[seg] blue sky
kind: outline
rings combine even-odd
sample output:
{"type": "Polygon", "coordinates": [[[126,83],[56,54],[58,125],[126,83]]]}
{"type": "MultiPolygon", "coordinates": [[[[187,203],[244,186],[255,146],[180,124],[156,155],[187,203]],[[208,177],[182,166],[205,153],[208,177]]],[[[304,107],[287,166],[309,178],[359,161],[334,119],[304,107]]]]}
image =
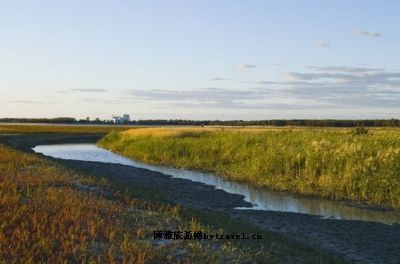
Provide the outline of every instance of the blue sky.
{"type": "Polygon", "coordinates": [[[333,1],[287,1],[246,1],[242,0],[162,1],[0,1],[0,117],[54,117],[61,116],[110,118],[114,114],[130,113],[135,119],[170,118],[203,119],[336,118],[400,118],[400,21],[398,1],[339,0],[333,1]]]}

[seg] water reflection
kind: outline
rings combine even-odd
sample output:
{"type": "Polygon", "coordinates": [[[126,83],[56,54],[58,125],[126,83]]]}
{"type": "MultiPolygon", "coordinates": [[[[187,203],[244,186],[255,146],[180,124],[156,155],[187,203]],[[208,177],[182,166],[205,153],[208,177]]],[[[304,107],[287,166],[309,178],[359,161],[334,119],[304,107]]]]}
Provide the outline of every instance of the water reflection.
{"type": "Polygon", "coordinates": [[[367,209],[348,206],[338,202],[327,200],[313,198],[301,197],[294,195],[277,192],[261,188],[252,187],[245,184],[228,181],[212,174],[174,168],[150,165],[144,163],[129,159],[98,147],[94,144],[61,144],[59,145],[39,145],[32,149],[36,152],[56,158],[75,160],[104,162],[105,163],[113,163],[127,165],[159,172],[178,178],[186,179],[207,184],[230,193],[243,195],[246,201],[252,204],[254,207],[236,209],[259,210],[267,210],[309,214],[329,218],[347,220],[356,220],[380,222],[388,224],[400,223],[400,212],[390,211],[378,211],[367,209]]]}

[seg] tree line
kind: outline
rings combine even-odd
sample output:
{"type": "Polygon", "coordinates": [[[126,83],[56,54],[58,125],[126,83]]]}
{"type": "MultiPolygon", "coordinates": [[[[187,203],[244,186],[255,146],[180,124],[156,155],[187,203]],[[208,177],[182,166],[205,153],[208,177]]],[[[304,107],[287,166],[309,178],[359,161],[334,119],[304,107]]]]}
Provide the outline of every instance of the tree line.
{"type": "MultiPolygon", "coordinates": [[[[304,126],[327,127],[357,127],[361,126],[372,127],[376,126],[383,127],[387,127],[400,126],[400,119],[359,119],[355,120],[343,119],[292,119],[254,120],[202,120],[166,119],[153,119],[151,120],[133,120],[129,122],[125,122],[122,124],[131,125],[161,125],[169,126],[176,125],[199,126],[304,126]]],[[[96,119],[96,120],[77,119],[69,117],[62,117],[58,118],[1,118],[0,122],[17,123],[38,123],[61,124],[99,124],[110,125],[114,124],[113,121],[96,119]]]]}

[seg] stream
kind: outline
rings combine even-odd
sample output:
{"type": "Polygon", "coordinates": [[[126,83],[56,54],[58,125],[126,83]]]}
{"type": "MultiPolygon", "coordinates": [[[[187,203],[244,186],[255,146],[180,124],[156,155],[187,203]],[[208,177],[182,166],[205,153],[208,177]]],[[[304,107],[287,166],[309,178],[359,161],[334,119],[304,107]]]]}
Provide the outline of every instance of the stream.
{"type": "Polygon", "coordinates": [[[357,207],[348,205],[344,203],[325,199],[307,197],[269,190],[265,188],[258,188],[242,183],[233,182],[209,173],[205,173],[197,171],[173,168],[169,167],[152,165],[130,159],[98,147],[94,144],[81,144],[74,144],[39,145],[33,148],[34,151],[50,157],[69,160],[89,161],[107,163],[120,164],[159,172],[176,178],[180,178],[203,183],[225,191],[229,193],[243,195],[244,200],[252,204],[252,207],[241,207],[235,209],[244,210],[261,210],[299,213],[319,216],[322,218],[342,220],[354,220],[376,222],[388,224],[400,223],[400,212],[396,211],[383,211],[357,207]]]}

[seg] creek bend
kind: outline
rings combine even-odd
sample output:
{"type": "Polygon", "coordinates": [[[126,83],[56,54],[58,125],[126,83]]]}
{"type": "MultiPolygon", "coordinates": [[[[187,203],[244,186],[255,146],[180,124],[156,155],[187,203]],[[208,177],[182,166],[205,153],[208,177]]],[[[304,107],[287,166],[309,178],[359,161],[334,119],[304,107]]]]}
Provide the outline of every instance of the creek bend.
{"type": "Polygon", "coordinates": [[[98,147],[95,144],[88,143],[73,144],[38,145],[31,149],[36,152],[47,156],[60,159],[86,161],[126,165],[158,172],[177,178],[185,179],[206,184],[225,191],[229,193],[243,195],[244,200],[252,204],[252,207],[241,207],[235,209],[246,210],[261,210],[299,213],[319,216],[322,218],[342,220],[354,220],[376,222],[388,224],[400,223],[400,212],[396,211],[383,211],[350,206],[340,202],[325,199],[311,198],[269,190],[264,188],[258,188],[242,183],[233,182],[209,173],[205,173],[197,171],[173,168],[169,167],[152,165],[130,159],[98,147]]]}

